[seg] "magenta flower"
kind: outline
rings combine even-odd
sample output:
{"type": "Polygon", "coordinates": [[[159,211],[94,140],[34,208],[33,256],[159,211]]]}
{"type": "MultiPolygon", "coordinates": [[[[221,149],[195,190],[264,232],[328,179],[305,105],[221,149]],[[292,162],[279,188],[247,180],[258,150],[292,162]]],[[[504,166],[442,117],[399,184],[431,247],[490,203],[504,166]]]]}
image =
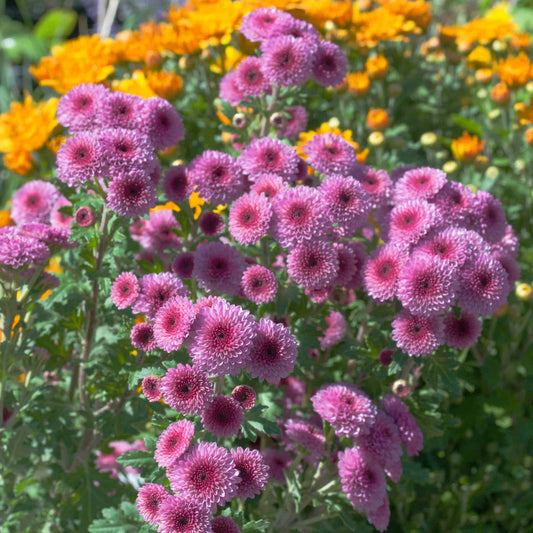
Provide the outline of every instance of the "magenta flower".
{"type": "Polygon", "coordinates": [[[95,214],[92,208],[85,206],[83,206],[76,210],[75,217],[74,217],[77,224],[82,227],[86,227],[91,226],[94,222],[95,214]]]}
{"type": "Polygon", "coordinates": [[[235,71],[235,84],[240,91],[247,97],[254,97],[258,96],[262,93],[266,92],[270,89],[270,85],[266,79],[261,69],[262,62],[260,58],[254,56],[250,56],[240,62],[235,71]]]}
{"type": "Polygon", "coordinates": [[[339,46],[331,42],[325,40],[319,42],[318,48],[316,52],[312,69],[313,78],[320,84],[327,87],[335,87],[341,85],[345,79],[348,69],[348,60],[346,56],[339,46]]]}
{"type": "Polygon", "coordinates": [[[355,150],[346,140],[339,136],[332,133],[325,133],[327,134],[315,135],[309,140],[303,148],[308,157],[307,161],[314,169],[323,174],[340,174],[345,175],[350,173],[357,161],[355,150]]]}
{"type": "Polygon", "coordinates": [[[412,315],[408,310],[403,310],[396,317],[392,323],[392,336],[398,347],[411,356],[426,356],[435,350],[444,342],[443,335],[443,325],[441,317],[431,316],[418,316],[412,315]]]}
{"type": "Polygon", "coordinates": [[[240,530],[236,523],[229,517],[220,515],[221,516],[214,517],[211,521],[211,525],[213,533],[240,533],[240,530]]]}
{"type": "Polygon", "coordinates": [[[194,252],[182,252],[176,256],[172,263],[172,270],[176,275],[182,279],[188,279],[192,277],[194,266],[194,252]]]}
{"type": "Polygon", "coordinates": [[[159,510],[161,505],[170,495],[163,486],[152,483],[147,483],[139,489],[137,496],[136,505],[140,514],[145,521],[152,525],[158,525],[159,521],[159,510]]]}
{"type": "Polygon", "coordinates": [[[183,122],[178,112],[172,106],[169,102],[162,98],[156,97],[148,98],[144,103],[144,110],[142,118],[143,130],[148,136],[153,145],[156,150],[161,150],[172,147],[180,141],[184,139],[184,133],[183,122]]]}
{"type": "Polygon", "coordinates": [[[390,507],[388,498],[385,496],[382,503],[376,510],[367,512],[367,518],[370,524],[372,524],[378,531],[383,532],[387,529],[389,524],[390,518],[390,507]]]}
{"type": "Polygon", "coordinates": [[[170,299],[156,312],[154,323],[154,336],[157,343],[160,348],[167,352],[171,352],[180,348],[189,333],[193,322],[196,316],[195,307],[192,301],[183,296],[175,296],[170,299]]]}
{"type": "Polygon", "coordinates": [[[155,155],[151,144],[147,136],[135,130],[130,130],[121,128],[103,130],[99,141],[101,146],[103,159],[103,173],[110,173],[112,177],[121,170],[126,172],[134,170],[146,172],[147,169],[152,168],[155,163],[155,155]]]}
{"type": "Polygon", "coordinates": [[[256,394],[253,388],[249,386],[245,385],[239,385],[234,388],[231,394],[232,398],[237,401],[241,405],[242,409],[247,410],[251,409],[255,405],[256,399],[256,394]]]}
{"type": "Polygon", "coordinates": [[[396,183],[394,189],[394,202],[397,204],[405,201],[421,199],[429,200],[437,194],[447,182],[446,175],[442,170],[428,167],[422,167],[406,171],[400,179],[396,183]]]}
{"type": "Polygon", "coordinates": [[[148,176],[141,170],[131,170],[127,172],[121,172],[115,175],[109,185],[107,193],[107,203],[109,207],[123,217],[135,217],[147,214],[151,208],[155,206],[157,202],[156,188],[148,176]]]}
{"type": "Polygon", "coordinates": [[[140,237],[140,243],[146,250],[158,253],[161,253],[169,249],[176,249],[181,247],[182,239],[175,234],[174,230],[180,229],[180,226],[174,215],[173,211],[169,209],[162,209],[150,213],[149,218],[146,222],[140,237]]]}
{"type": "Polygon", "coordinates": [[[271,200],[287,186],[282,177],[275,174],[260,174],[256,178],[249,191],[258,195],[263,194],[267,199],[271,200]]]}
{"type": "Polygon", "coordinates": [[[140,118],[142,114],[144,101],[141,97],[117,91],[109,93],[105,99],[103,99],[98,109],[99,114],[98,119],[98,123],[104,128],[141,129],[140,118]]]}
{"type": "Polygon", "coordinates": [[[228,101],[231,105],[236,106],[243,100],[245,99],[244,93],[237,87],[236,83],[237,79],[236,73],[237,72],[233,71],[228,73],[221,79],[219,89],[219,97],[223,100],[228,101]]]}
{"type": "Polygon", "coordinates": [[[133,346],[139,350],[148,351],[155,349],[157,345],[155,338],[152,324],[146,322],[142,322],[134,325],[131,331],[130,336],[131,341],[133,346]]]}
{"type": "Polygon", "coordinates": [[[151,375],[144,378],[142,382],[142,387],[143,393],[146,398],[149,402],[155,402],[160,400],[162,396],[161,389],[160,391],[161,380],[159,376],[155,376],[151,375]]]}
{"type": "Polygon", "coordinates": [[[478,191],[474,198],[470,209],[472,225],[486,240],[492,243],[498,242],[505,234],[507,227],[506,217],[501,202],[486,191],[478,191]]]}
{"type": "Polygon", "coordinates": [[[337,275],[339,264],[335,249],[331,244],[324,241],[316,240],[318,241],[305,241],[297,245],[291,250],[287,259],[287,270],[292,279],[306,288],[314,289],[318,289],[331,284],[337,275]]]}
{"type": "Polygon", "coordinates": [[[358,166],[354,168],[354,176],[361,184],[370,199],[370,207],[376,208],[377,207],[386,205],[388,202],[392,193],[393,183],[388,173],[384,170],[377,170],[367,166],[358,166]]]}
{"type": "Polygon", "coordinates": [[[294,459],[294,455],[285,451],[273,448],[266,448],[260,451],[269,469],[269,475],[270,479],[274,479],[284,484],[286,483],[285,475],[284,471],[290,467],[294,459]]]}
{"type": "Polygon", "coordinates": [[[239,244],[246,245],[255,244],[267,233],[270,223],[272,215],[272,208],[266,196],[262,194],[249,193],[243,195],[232,205],[229,215],[229,231],[239,244]]]}
{"type": "Polygon", "coordinates": [[[33,223],[49,223],[52,210],[60,195],[56,187],[50,183],[40,180],[35,180],[26,183],[16,191],[13,197],[10,216],[13,221],[18,225],[33,223]]]}
{"type": "Polygon", "coordinates": [[[390,221],[389,234],[390,240],[400,245],[414,244],[432,228],[436,224],[438,217],[436,209],[434,205],[428,203],[424,200],[413,200],[404,202],[396,206],[390,213],[390,221]]]}
{"type": "Polygon", "coordinates": [[[294,443],[306,449],[310,452],[312,459],[318,459],[326,456],[325,441],[325,436],[322,428],[306,420],[295,418],[289,418],[284,425],[284,433],[285,437],[294,443]]]}
{"type": "Polygon", "coordinates": [[[456,224],[465,222],[469,217],[470,210],[474,200],[474,195],[470,189],[465,185],[460,182],[445,182],[445,184],[432,200],[437,208],[440,217],[446,224],[456,224]]]}
{"type": "Polygon", "coordinates": [[[255,42],[266,40],[271,37],[272,30],[278,21],[293,18],[288,14],[273,7],[269,8],[263,8],[257,9],[248,14],[244,17],[239,31],[250,41],[255,42]]]}
{"type": "Polygon", "coordinates": [[[288,113],[289,116],[286,123],[283,128],[277,130],[277,136],[281,138],[285,138],[293,140],[297,140],[301,132],[306,130],[308,119],[306,108],[302,106],[294,106],[284,110],[284,113],[288,113]]]}
{"type": "Polygon", "coordinates": [[[223,437],[230,437],[238,433],[244,420],[244,415],[242,406],[234,399],[223,395],[219,395],[214,397],[206,407],[202,413],[201,419],[205,429],[210,432],[218,438],[223,437]]]}
{"type": "Polygon", "coordinates": [[[270,39],[283,36],[291,36],[295,38],[301,39],[315,48],[318,46],[318,42],[320,38],[320,34],[315,29],[311,23],[289,16],[280,17],[273,25],[269,38],[270,39]]]}
{"type": "Polygon", "coordinates": [[[147,274],[140,279],[140,292],[139,296],[135,302],[132,310],[134,314],[144,313],[148,318],[154,318],[158,310],[170,299],[177,296],[188,296],[188,291],[179,278],[172,274],[168,273],[151,274],[147,274]]]}
{"type": "Polygon", "coordinates": [[[64,196],[60,195],[57,200],[54,204],[51,211],[50,216],[50,223],[53,228],[66,231],[70,233],[71,226],[73,217],[68,215],[58,210],[62,207],[71,206],[71,202],[66,198],[64,196]]]}
{"type": "Polygon", "coordinates": [[[337,253],[339,264],[339,268],[336,276],[332,283],[334,285],[347,286],[353,278],[358,268],[356,257],[354,252],[351,247],[343,243],[335,243],[334,247],[337,253]]]}
{"type": "Polygon", "coordinates": [[[276,295],[277,289],[277,282],[275,274],[270,270],[265,267],[258,265],[252,265],[245,270],[242,277],[241,284],[244,296],[257,305],[273,301],[276,295]]]}
{"type": "Polygon", "coordinates": [[[186,199],[190,194],[190,186],[186,168],[184,165],[175,165],[170,167],[164,175],[162,188],[168,200],[176,203],[180,203],[186,199]]]}
{"type": "Polygon", "coordinates": [[[269,468],[259,450],[253,450],[240,447],[229,450],[239,473],[240,481],[237,487],[237,491],[236,496],[244,499],[253,498],[264,490],[268,481],[269,475],[269,468]]]}
{"type": "Polygon", "coordinates": [[[80,131],[89,130],[99,125],[97,121],[102,104],[109,98],[110,94],[108,90],[103,85],[89,84],[79,84],[68,92],[60,99],[57,109],[57,115],[59,123],[69,129],[69,133],[75,133],[80,131]]]}
{"type": "Polygon", "coordinates": [[[221,215],[217,213],[211,212],[204,212],[200,217],[198,221],[199,226],[203,233],[208,236],[217,236],[221,234],[224,230],[225,226],[224,221],[221,215]]]}
{"type": "Polygon", "coordinates": [[[429,236],[419,243],[416,248],[416,252],[436,257],[456,267],[462,267],[467,259],[473,251],[473,246],[469,237],[474,233],[463,228],[455,227],[449,227],[438,233],[429,236]]]}
{"type": "Polygon", "coordinates": [[[20,231],[18,227],[5,226],[0,229],[0,266],[7,266],[16,269],[30,265],[41,264],[47,261],[50,257],[50,251],[46,244],[28,234],[20,231]]]}
{"type": "Polygon", "coordinates": [[[325,320],[328,326],[324,332],[324,336],[318,338],[322,350],[325,350],[334,346],[340,343],[346,334],[348,325],[341,312],[331,310],[325,320]]]}
{"type": "Polygon", "coordinates": [[[211,533],[211,517],[209,512],[199,500],[181,496],[169,496],[160,504],[158,516],[159,533],[211,533]]]}
{"type": "Polygon", "coordinates": [[[160,467],[168,467],[173,465],[177,460],[181,458],[188,449],[192,441],[194,433],[194,423],[184,419],[169,425],[160,435],[156,447],[154,458],[160,467]]]}
{"type": "Polygon", "coordinates": [[[139,283],[137,277],[132,272],[122,272],[114,281],[111,287],[111,299],[118,309],[124,309],[130,307],[136,300],[140,291],[139,283]]]}

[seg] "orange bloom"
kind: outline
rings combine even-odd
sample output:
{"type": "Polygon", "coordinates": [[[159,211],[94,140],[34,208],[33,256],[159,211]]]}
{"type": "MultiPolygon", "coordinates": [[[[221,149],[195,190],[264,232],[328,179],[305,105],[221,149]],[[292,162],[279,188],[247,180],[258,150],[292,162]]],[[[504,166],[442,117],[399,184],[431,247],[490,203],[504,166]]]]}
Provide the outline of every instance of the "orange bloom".
{"type": "Polygon", "coordinates": [[[48,141],[46,145],[49,150],[54,153],[58,152],[61,146],[65,141],[66,137],[59,135],[52,138],[48,141]]]}
{"type": "Polygon", "coordinates": [[[467,59],[467,64],[469,68],[479,68],[486,67],[490,66],[492,59],[492,55],[490,50],[482,46],[477,46],[468,54],[467,59]]]}
{"type": "Polygon", "coordinates": [[[517,33],[511,37],[510,45],[513,49],[517,51],[526,50],[530,48],[531,44],[530,37],[528,33],[517,33]]]}
{"type": "Polygon", "coordinates": [[[366,119],[366,124],[369,129],[373,131],[383,131],[387,129],[390,124],[390,119],[385,109],[379,108],[371,108],[368,113],[366,119]]]}
{"type": "Polygon", "coordinates": [[[475,79],[480,83],[485,84],[489,84],[492,80],[493,75],[493,71],[489,68],[484,68],[476,70],[475,75],[475,79]]]}
{"type": "Polygon", "coordinates": [[[135,70],[130,79],[118,80],[114,80],[112,84],[113,91],[115,90],[147,98],[157,96],[156,92],[152,88],[149,84],[146,75],[141,70],[135,70]]]}
{"type": "Polygon", "coordinates": [[[500,60],[497,71],[501,81],[507,84],[512,90],[523,86],[531,79],[532,65],[527,55],[523,51],[517,56],[510,56],[506,59],[500,60]]]}
{"type": "Polygon", "coordinates": [[[494,86],[491,92],[491,99],[497,104],[502,106],[508,104],[510,100],[511,96],[509,89],[505,83],[500,82],[494,86]]]}
{"type": "Polygon", "coordinates": [[[529,146],[533,146],[533,127],[529,127],[525,132],[525,139],[527,143],[529,146]]]}
{"type": "Polygon", "coordinates": [[[6,168],[17,174],[22,176],[26,176],[30,172],[33,167],[33,160],[31,152],[23,151],[13,151],[15,152],[10,152],[4,155],[3,160],[6,168]]]}
{"type": "Polygon", "coordinates": [[[0,213],[0,227],[8,226],[9,225],[13,225],[14,223],[10,218],[10,210],[1,210],[0,213]]]}
{"type": "Polygon", "coordinates": [[[388,62],[386,58],[382,55],[378,55],[373,57],[368,58],[365,64],[366,70],[371,79],[382,79],[386,77],[388,70],[388,62]]]}
{"type": "Polygon", "coordinates": [[[366,95],[369,91],[370,87],[370,79],[368,75],[364,72],[356,72],[354,73],[349,73],[346,78],[347,88],[350,93],[356,96],[362,96],[366,95]]]}
{"type": "Polygon", "coordinates": [[[454,158],[459,161],[466,163],[472,163],[483,150],[486,141],[480,141],[477,136],[471,136],[468,132],[464,131],[461,137],[452,141],[451,147],[454,158]]]}
{"type": "Polygon", "coordinates": [[[146,78],[148,86],[160,97],[170,100],[176,97],[182,89],[183,83],[182,77],[174,72],[170,72],[162,70],[158,71],[150,71],[146,73],[146,78]]]}
{"type": "Polygon", "coordinates": [[[517,114],[518,121],[520,125],[533,124],[533,99],[532,97],[528,105],[523,102],[516,103],[514,107],[517,114]]]}

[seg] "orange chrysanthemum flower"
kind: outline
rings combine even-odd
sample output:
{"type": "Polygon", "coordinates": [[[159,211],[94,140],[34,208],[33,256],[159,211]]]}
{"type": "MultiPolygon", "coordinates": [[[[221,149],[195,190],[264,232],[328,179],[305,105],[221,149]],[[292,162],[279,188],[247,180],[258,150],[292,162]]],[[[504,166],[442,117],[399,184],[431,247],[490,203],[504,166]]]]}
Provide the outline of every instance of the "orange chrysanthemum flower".
{"type": "Polygon", "coordinates": [[[454,158],[459,161],[466,163],[472,163],[481,152],[482,152],[485,145],[485,141],[480,141],[477,136],[471,136],[468,132],[464,131],[461,137],[452,141],[451,147],[454,158]]]}
{"type": "Polygon", "coordinates": [[[366,72],[357,72],[353,73],[349,73],[346,78],[346,82],[349,93],[358,96],[362,96],[366,95],[369,91],[370,87],[370,78],[366,72]]]}
{"type": "Polygon", "coordinates": [[[382,55],[378,55],[373,57],[368,58],[365,64],[366,70],[371,79],[382,79],[386,77],[388,70],[388,62],[386,58],[382,55]]]}
{"type": "Polygon", "coordinates": [[[368,113],[366,119],[366,124],[369,129],[373,131],[383,131],[387,129],[390,124],[390,119],[385,109],[379,108],[371,108],[368,113]]]}
{"type": "Polygon", "coordinates": [[[26,176],[30,172],[33,167],[33,158],[31,152],[23,151],[14,151],[4,155],[3,160],[4,164],[6,168],[17,174],[22,176],[26,176]]]}
{"type": "Polygon", "coordinates": [[[533,124],[533,97],[527,105],[523,102],[520,102],[514,105],[516,111],[519,124],[522,125],[533,124]]]}
{"type": "Polygon", "coordinates": [[[510,56],[506,59],[501,59],[498,65],[497,73],[501,81],[507,84],[512,90],[523,86],[532,78],[532,64],[528,56],[523,51],[517,56],[510,56]]]}
{"type": "Polygon", "coordinates": [[[509,103],[511,96],[509,89],[505,83],[501,82],[494,86],[491,92],[491,98],[496,104],[501,105],[506,105],[509,103]]]}
{"type": "Polygon", "coordinates": [[[177,73],[160,70],[158,71],[148,71],[146,75],[146,79],[149,86],[157,95],[163,98],[171,100],[177,96],[183,87],[183,79],[177,73]]]}
{"type": "Polygon", "coordinates": [[[527,129],[524,134],[525,138],[526,141],[529,146],[533,146],[533,127],[531,127],[527,129]]]}
{"type": "Polygon", "coordinates": [[[477,46],[468,54],[467,59],[467,64],[469,68],[481,68],[490,66],[492,59],[492,55],[490,50],[485,47],[481,46],[477,46]]]}

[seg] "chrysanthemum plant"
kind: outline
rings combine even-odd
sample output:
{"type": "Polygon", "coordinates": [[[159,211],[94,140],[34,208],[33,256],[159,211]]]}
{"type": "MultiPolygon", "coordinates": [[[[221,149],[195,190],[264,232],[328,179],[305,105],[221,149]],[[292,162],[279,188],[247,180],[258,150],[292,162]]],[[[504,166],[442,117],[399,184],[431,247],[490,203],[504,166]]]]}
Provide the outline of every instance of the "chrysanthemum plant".
{"type": "MultiPolygon", "coordinates": [[[[158,98],[145,100],[91,85],[77,86],[59,101],[58,118],[71,134],[57,155],[59,187],[42,182],[30,182],[14,194],[12,214],[15,226],[0,230],[0,264],[2,268],[2,406],[5,427],[30,419],[32,410],[43,409],[52,424],[30,429],[23,424],[7,444],[16,459],[16,441],[32,431],[48,432],[83,418],[83,422],[55,441],[49,437],[41,468],[47,475],[84,473],[85,493],[101,497],[112,490],[106,469],[138,492],[92,524],[91,531],[209,532],[260,531],[345,531],[388,528],[395,484],[411,483],[428,473],[416,460],[425,439],[437,436],[446,426],[441,404],[461,391],[456,371],[461,351],[475,343],[481,331],[481,319],[499,310],[517,278],[517,241],[499,202],[488,193],[472,191],[433,168],[398,169],[391,173],[361,165],[351,144],[332,133],[311,138],[301,158],[290,143],[306,126],[306,83],[337,86],[347,74],[347,59],[337,46],[321,38],[311,25],[274,9],[260,9],[244,17],[241,32],[260,49],[221,80],[220,95],[224,114],[232,119],[233,144],[226,153],[208,149],[189,162],[166,168],[159,191],[161,168],[156,152],[174,145],[185,137],[180,117],[168,103],[158,98]],[[145,446],[138,446],[98,473],[88,467],[98,452],[100,467],[111,439],[144,437],[145,446]],[[54,281],[43,267],[57,246],[63,247],[61,284],[43,299],[43,293],[54,281]],[[9,382],[24,355],[29,361],[19,382],[9,382]],[[188,199],[192,196],[206,201],[198,218],[188,199]],[[60,373],[43,377],[44,365],[60,373]]],[[[73,506],[62,487],[53,485],[53,497],[73,506]]],[[[16,478],[5,481],[12,494],[16,478]]]]}

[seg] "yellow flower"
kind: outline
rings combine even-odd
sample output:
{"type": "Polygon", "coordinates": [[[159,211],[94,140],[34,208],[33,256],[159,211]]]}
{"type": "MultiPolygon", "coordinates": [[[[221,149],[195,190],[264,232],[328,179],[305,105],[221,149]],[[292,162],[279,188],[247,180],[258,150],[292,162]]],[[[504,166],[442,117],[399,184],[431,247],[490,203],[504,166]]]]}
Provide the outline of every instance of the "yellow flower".
{"type": "Polygon", "coordinates": [[[526,301],[530,299],[532,295],[532,286],[526,283],[520,283],[516,286],[515,291],[515,293],[518,298],[524,301],[526,301]]]}
{"type": "Polygon", "coordinates": [[[475,71],[475,78],[479,83],[484,84],[488,84],[492,81],[493,71],[489,68],[482,68],[475,71]]]}
{"type": "Polygon", "coordinates": [[[115,90],[147,98],[158,96],[150,86],[145,74],[139,70],[135,70],[130,79],[118,80],[114,80],[112,84],[113,91],[115,90]]]}
{"type": "Polygon", "coordinates": [[[156,206],[156,207],[150,209],[150,212],[156,212],[162,210],[171,210],[176,212],[180,212],[180,207],[176,204],[173,202],[169,201],[164,204],[156,206]]]}
{"type": "Polygon", "coordinates": [[[529,127],[524,133],[525,139],[528,145],[533,147],[533,127],[529,127]]]}
{"type": "Polygon", "coordinates": [[[169,72],[162,70],[157,71],[148,71],[146,74],[146,80],[148,85],[156,94],[162,98],[168,99],[170,100],[176,97],[182,89],[183,83],[182,77],[173,72],[169,72]]]}
{"type": "Polygon", "coordinates": [[[476,68],[474,69],[490,66],[492,59],[492,55],[490,50],[482,46],[478,46],[472,50],[467,57],[467,64],[469,68],[476,68]]]}
{"type": "Polygon", "coordinates": [[[128,30],[118,33],[115,38],[115,48],[118,60],[140,62],[144,61],[148,63],[154,54],[164,51],[163,40],[161,26],[153,21],[141,24],[138,31],[134,31],[128,30]]]}
{"type": "Polygon", "coordinates": [[[506,59],[500,60],[497,70],[500,80],[508,85],[512,90],[526,85],[531,78],[532,70],[532,64],[527,55],[523,51],[517,56],[510,56],[506,59]]]}
{"type": "Polygon", "coordinates": [[[371,146],[373,146],[377,147],[382,145],[385,141],[385,137],[382,132],[378,131],[373,131],[368,137],[368,141],[371,146]]]}
{"type": "Polygon", "coordinates": [[[215,73],[220,74],[234,70],[239,63],[247,56],[232,46],[228,46],[224,48],[223,57],[219,57],[216,62],[212,63],[209,67],[211,71],[215,73]]]}
{"type": "Polygon", "coordinates": [[[362,96],[366,95],[369,91],[370,87],[370,79],[368,75],[364,72],[357,72],[353,73],[349,73],[346,78],[346,82],[348,91],[352,94],[356,96],[362,96]]]}
{"type": "Polygon", "coordinates": [[[533,99],[532,97],[528,105],[523,102],[519,102],[515,104],[515,110],[517,114],[518,121],[520,125],[525,125],[533,123],[533,99]]]}
{"type": "Polygon", "coordinates": [[[45,144],[57,124],[55,116],[58,100],[54,98],[38,103],[34,102],[30,95],[26,95],[23,103],[12,102],[9,112],[0,115],[0,152],[8,153],[20,151],[29,152],[39,149],[45,144]]]}
{"type": "Polygon", "coordinates": [[[40,84],[51,87],[59,93],[64,94],[80,83],[100,83],[114,72],[114,65],[118,58],[117,49],[112,39],[102,39],[97,35],[91,36],[82,36],[67,42],[60,46],[54,46],[51,51],[53,55],[42,58],[38,65],[30,67],[30,71],[40,84]]]}
{"type": "Polygon", "coordinates": [[[201,206],[205,205],[205,200],[202,198],[200,196],[197,192],[193,192],[190,197],[189,200],[189,204],[190,208],[195,210],[193,217],[195,221],[196,220],[198,219],[201,213],[201,206]]]}
{"type": "Polygon", "coordinates": [[[57,154],[62,144],[66,141],[66,137],[62,136],[63,135],[59,135],[52,138],[48,141],[46,145],[49,150],[54,153],[57,154]]]}
{"type": "Polygon", "coordinates": [[[50,258],[48,265],[45,269],[45,271],[50,273],[61,274],[63,271],[62,266],[61,268],[60,263],[61,260],[60,256],[54,256],[50,258]]]}
{"type": "Polygon", "coordinates": [[[368,58],[365,64],[365,67],[371,79],[382,79],[386,77],[388,70],[388,62],[386,58],[382,55],[378,55],[373,57],[368,58]]]}
{"type": "Polygon", "coordinates": [[[33,158],[31,152],[23,151],[14,151],[4,155],[3,160],[6,168],[17,174],[22,176],[26,176],[30,172],[33,167],[33,158]]]}
{"type": "Polygon", "coordinates": [[[451,147],[454,158],[459,161],[466,163],[472,163],[483,150],[486,141],[480,141],[477,136],[471,136],[466,130],[461,137],[452,141],[451,147]]]}
{"type": "Polygon", "coordinates": [[[375,131],[383,131],[387,129],[390,124],[390,120],[386,110],[379,108],[371,108],[368,113],[366,119],[366,124],[369,129],[375,131]]]}

